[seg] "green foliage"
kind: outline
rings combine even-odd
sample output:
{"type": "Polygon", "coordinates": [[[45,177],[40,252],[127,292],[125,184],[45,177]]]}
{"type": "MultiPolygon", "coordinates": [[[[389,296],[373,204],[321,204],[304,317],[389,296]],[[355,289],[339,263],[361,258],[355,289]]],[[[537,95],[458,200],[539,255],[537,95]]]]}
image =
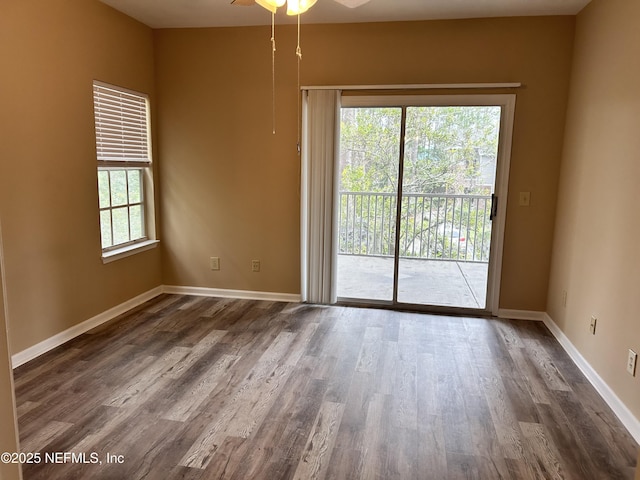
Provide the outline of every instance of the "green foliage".
{"type": "Polygon", "coordinates": [[[144,237],[143,210],[141,203],[143,199],[141,169],[107,169],[98,171],[98,187],[100,211],[100,220],[102,247],[105,248],[125,243],[144,237]]]}
{"type": "MultiPolygon", "coordinates": [[[[404,152],[404,191],[420,193],[479,193],[477,185],[480,178],[482,163],[496,158],[497,153],[500,107],[449,107],[408,107],[407,112],[404,152]]],[[[341,191],[396,192],[397,188],[401,108],[342,108],[340,146],[341,191]]]]}
{"type": "MultiPolygon", "coordinates": [[[[398,249],[401,256],[486,261],[491,231],[488,202],[497,155],[500,107],[446,107],[408,107],[406,116],[403,174],[403,198],[398,249]]],[[[343,253],[378,255],[393,255],[395,240],[396,200],[400,153],[401,108],[343,108],[341,117],[340,158],[341,192],[367,192],[366,195],[342,195],[340,210],[340,248],[343,253]]]]}
{"type": "Polygon", "coordinates": [[[397,187],[401,110],[397,108],[346,108],[342,110],[340,144],[340,162],[342,185],[340,189],[344,191],[371,192],[397,192],[397,187]]]}

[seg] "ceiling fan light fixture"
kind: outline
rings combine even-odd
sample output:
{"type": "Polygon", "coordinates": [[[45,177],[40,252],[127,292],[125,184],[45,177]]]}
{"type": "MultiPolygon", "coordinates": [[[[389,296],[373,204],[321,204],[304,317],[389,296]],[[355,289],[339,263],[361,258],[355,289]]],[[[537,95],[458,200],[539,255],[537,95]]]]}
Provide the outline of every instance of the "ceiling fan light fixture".
{"type": "Polygon", "coordinates": [[[305,12],[311,8],[315,4],[317,0],[287,0],[287,15],[299,15],[305,12]]]}
{"type": "Polygon", "coordinates": [[[286,0],[255,0],[255,3],[273,13],[275,13],[277,9],[285,4],[286,0]]]}
{"type": "Polygon", "coordinates": [[[364,4],[369,2],[371,0],[336,0],[338,4],[339,3],[349,8],[356,8],[364,4]]]}

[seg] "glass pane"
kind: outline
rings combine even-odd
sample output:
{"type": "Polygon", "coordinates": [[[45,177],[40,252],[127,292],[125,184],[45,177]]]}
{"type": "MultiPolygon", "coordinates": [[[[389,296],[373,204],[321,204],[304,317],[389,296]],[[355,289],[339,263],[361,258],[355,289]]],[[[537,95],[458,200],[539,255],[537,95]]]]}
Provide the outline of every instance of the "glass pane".
{"type": "Polygon", "coordinates": [[[106,248],[112,246],[111,225],[111,215],[110,211],[106,210],[100,212],[100,220],[101,236],[102,248],[106,248]]]}
{"type": "Polygon", "coordinates": [[[128,176],[129,202],[130,203],[141,203],[142,194],[141,187],[141,170],[128,170],[128,176]]]}
{"type": "Polygon", "coordinates": [[[129,228],[128,207],[112,209],[113,221],[113,244],[116,245],[130,241],[129,240],[129,228]]]}
{"type": "Polygon", "coordinates": [[[117,170],[115,171],[110,171],[111,189],[111,196],[112,206],[127,205],[127,178],[125,170],[117,170]]]}
{"type": "Polygon", "coordinates": [[[398,301],[402,303],[423,304],[475,308],[484,308],[486,303],[488,260],[491,232],[491,224],[488,218],[495,178],[501,108],[496,106],[448,106],[444,107],[407,107],[403,187],[401,206],[398,283],[398,301]]]}
{"type": "Polygon", "coordinates": [[[339,241],[337,291],[339,297],[348,298],[392,301],[393,297],[393,284],[399,156],[401,108],[341,108],[339,208],[339,241]]]}
{"type": "Polygon", "coordinates": [[[109,172],[103,170],[98,172],[98,177],[99,199],[99,204],[100,208],[106,208],[110,206],[110,197],[109,176],[109,172]]]}
{"type": "Polygon", "coordinates": [[[136,205],[129,208],[130,222],[130,228],[131,240],[135,240],[140,238],[144,236],[144,231],[142,223],[142,208],[140,205],[136,205]]]}

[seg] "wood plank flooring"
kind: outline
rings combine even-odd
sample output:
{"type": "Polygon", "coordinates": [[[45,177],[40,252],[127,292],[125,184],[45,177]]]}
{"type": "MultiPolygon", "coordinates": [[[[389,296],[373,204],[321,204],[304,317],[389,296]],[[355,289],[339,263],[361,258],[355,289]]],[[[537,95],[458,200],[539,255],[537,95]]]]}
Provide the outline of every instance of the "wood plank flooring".
{"type": "Polygon", "coordinates": [[[24,480],[81,479],[297,479],[633,479],[638,446],[542,323],[440,316],[380,310],[170,295],[163,295],[15,370],[15,380],[22,451],[42,453],[42,463],[24,465],[24,480]],[[72,452],[78,456],[63,463],[44,462],[45,453],[72,452]],[[93,452],[102,464],[81,463],[83,452],[88,463],[93,452]],[[107,463],[107,453],[123,461],[107,463]]]}

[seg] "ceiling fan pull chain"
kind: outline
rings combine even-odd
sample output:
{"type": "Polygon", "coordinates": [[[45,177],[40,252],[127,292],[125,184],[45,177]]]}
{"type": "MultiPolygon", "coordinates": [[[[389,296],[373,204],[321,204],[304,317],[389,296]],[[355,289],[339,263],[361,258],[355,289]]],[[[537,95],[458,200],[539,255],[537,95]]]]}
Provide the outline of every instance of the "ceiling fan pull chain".
{"type": "Polygon", "coordinates": [[[272,29],[271,33],[272,53],[272,132],[274,136],[276,133],[276,110],[275,77],[275,54],[276,50],[275,31],[275,12],[272,12],[272,29]]]}
{"type": "Polygon", "coordinates": [[[297,94],[298,116],[298,130],[297,147],[297,151],[298,155],[301,155],[301,119],[302,115],[301,108],[301,102],[300,79],[300,63],[302,59],[302,53],[300,45],[300,13],[297,16],[297,45],[296,49],[297,63],[297,94]]]}
{"type": "Polygon", "coordinates": [[[298,58],[298,60],[302,60],[302,53],[300,45],[300,14],[298,14],[297,17],[297,41],[296,54],[298,58]]]}
{"type": "Polygon", "coordinates": [[[276,50],[275,31],[275,13],[272,13],[271,39],[272,47],[272,51],[275,52],[276,50]]]}

